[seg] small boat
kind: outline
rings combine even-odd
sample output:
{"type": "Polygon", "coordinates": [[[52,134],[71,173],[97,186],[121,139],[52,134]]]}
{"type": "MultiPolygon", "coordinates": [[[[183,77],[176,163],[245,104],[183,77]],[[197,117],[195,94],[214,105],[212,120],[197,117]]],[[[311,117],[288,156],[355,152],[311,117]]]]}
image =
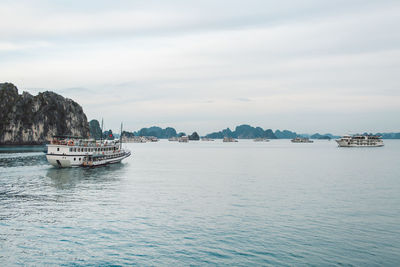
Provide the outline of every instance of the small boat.
{"type": "Polygon", "coordinates": [[[239,141],[235,139],[230,137],[224,137],[223,140],[223,142],[237,142],[239,141]]]}
{"type": "Polygon", "coordinates": [[[157,137],[153,136],[148,136],[147,139],[149,142],[158,142],[159,141],[157,137]]]}
{"type": "Polygon", "coordinates": [[[313,143],[313,141],[308,138],[297,137],[293,139],[290,141],[293,143],[313,143]]]}
{"type": "Polygon", "coordinates": [[[187,143],[189,140],[188,136],[181,136],[183,137],[179,137],[178,140],[180,143],[187,143]]]}
{"type": "Polygon", "coordinates": [[[168,141],[172,141],[176,142],[180,140],[179,139],[178,137],[172,137],[168,138],[168,141]]]}
{"type": "Polygon", "coordinates": [[[353,136],[347,135],[335,141],[337,142],[339,147],[380,147],[384,146],[381,136],[371,135],[355,135],[353,136]]]}
{"type": "Polygon", "coordinates": [[[256,138],[252,141],[257,142],[269,142],[270,140],[266,138],[256,138]]]}
{"type": "Polygon", "coordinates": [[[201,141],[214,141],[214,139],[205,137],[203,137],[202,136],[201,141]]]}

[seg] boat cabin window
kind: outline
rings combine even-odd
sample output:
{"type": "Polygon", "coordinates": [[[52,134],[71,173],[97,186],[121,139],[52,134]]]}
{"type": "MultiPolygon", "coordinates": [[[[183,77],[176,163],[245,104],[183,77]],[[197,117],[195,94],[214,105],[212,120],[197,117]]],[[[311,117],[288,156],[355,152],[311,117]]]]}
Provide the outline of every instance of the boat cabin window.
{"type": "Polygon", "coordinates": [[[57,151],[59,151],[59,148],[57,148],[57,151]]]}

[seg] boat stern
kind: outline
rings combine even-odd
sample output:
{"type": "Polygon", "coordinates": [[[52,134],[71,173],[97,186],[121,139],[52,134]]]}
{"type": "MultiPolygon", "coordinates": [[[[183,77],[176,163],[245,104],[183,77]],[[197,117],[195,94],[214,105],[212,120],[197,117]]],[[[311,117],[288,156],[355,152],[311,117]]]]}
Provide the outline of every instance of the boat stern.
{"type": "Polygon", "coordinates": [[[56,167],[63,168],[72,167],[70,160],[66,157],[55,155],[47,154],[46,157],[49,163],[54,166],[56,167]]]}

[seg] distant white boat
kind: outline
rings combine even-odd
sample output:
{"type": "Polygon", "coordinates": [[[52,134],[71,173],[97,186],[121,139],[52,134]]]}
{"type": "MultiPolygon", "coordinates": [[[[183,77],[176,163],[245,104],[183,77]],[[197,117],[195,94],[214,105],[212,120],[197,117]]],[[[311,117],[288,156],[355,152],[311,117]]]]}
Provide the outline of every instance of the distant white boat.
{"type": "Polygon", "coordinates": [[[204,137],[200,139],[203,141],[213,141],[215,140],[210,138],[204,137]]]}
{"type": "Polygon", "coordinates": [[[133,136],[135,137],[128,138],[124,137],[123,140],[124,142],[131,143],[142,143],[153,142],[157,142],[160,140],[156,137],[152,136],[133,136]]]}
{"type": "Polygon", "coordinates": [[[252,141],[257,142],[269,142],[270,140],[266,138],[256,138],[252,141]]]}
{"type": "Polygon", "coordinates": [[[233,138],[228,137],[224,137],[223,140],[223,142],[237,142],[239,141],[233,138]]]}
{"type": "Polygon", "coordinates": [[[177,137],[172,137],[168,138],[168,141],[175,141],[175,142],[179,141],[179,138],[177,137]]]}
{"type": "Polygon", "coordinates": [[[368,135],[357,135],[353,136],[347,135],[348,136],[344,136],[340,139],[336,140],[336,143],[337,141],[339,147],[379,147],[384,146],[384,144],[381,137],[380,136],[368,135]]]}
{"type": "Polygon", "coordinates": [[[291,142],[296,143],[313,143],[313,141],[308,138],[305,138],[297,137],[293,139],[292,138],[291,142]]]}
{"type": "Polygon", "coordinates": [[[181,136],[183,137],[179,137],[178,140],[179,142],[183,143],[187,143],[189,140],[188,136],[181,136]]]}
{"type": "Polygon", "coordinates": [[[158,142],[159,140],[157,137],[153,136],[149,136],[145,138],[150,142],[158,142]]]}

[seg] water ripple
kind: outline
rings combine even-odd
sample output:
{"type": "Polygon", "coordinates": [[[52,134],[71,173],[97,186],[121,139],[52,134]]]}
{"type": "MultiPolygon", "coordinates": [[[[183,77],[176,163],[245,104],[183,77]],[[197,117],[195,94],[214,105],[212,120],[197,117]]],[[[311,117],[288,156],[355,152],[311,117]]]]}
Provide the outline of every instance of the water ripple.
{"type": "Polygon", "coordinates": [[[316,142],[311,146],[294,146],[284,140],[275,140],[261,146],[256,143],[241,141],[233,147],[220,142],[179,144],[168,142],[141,145],[127,144],[135,153],[135,157],[129,158],[121,164],[91,169],[76,168],[60,169],[49,166],[42,152],[14,153],[0,153],[0,266],[29,265],[97,266],[154,265],[219,265],[252,266],[343,265],[347,266],[376,265],[396,266],[400,260],[400,184],[398,180],[400,176],[400,142],[395,141],[378,150],[365,150],[339,149],[330,142],[316,142]]]}

